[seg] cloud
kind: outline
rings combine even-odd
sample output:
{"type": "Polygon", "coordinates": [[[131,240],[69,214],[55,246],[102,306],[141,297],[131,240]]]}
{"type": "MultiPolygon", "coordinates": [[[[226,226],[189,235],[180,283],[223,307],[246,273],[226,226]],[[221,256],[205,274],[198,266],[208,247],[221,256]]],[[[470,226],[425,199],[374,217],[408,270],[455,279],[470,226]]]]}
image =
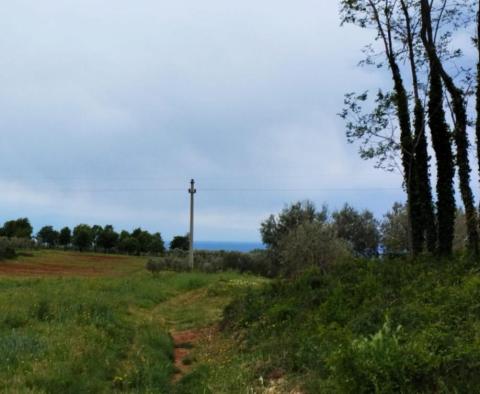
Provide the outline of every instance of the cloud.
{"type": "Polygon", "coordinates": [[[199,182],[197,233],[201,239],[258,239],[258,221],[295,199],[312,198],[320,205],[324,200],[334,207],[349,199],[378,212],[403,195],[401,191],[382,196],[348,191],[310,191],[306,189],[400,187],[399,179],[371,169],[371,164],[359,160],[354,148],[346,144],[342,123],[337,116],[345,92],[391,83],[386,76],[355,67],[361,56],[360,48],[371,39],[371,32],[339,26],[338,3],[325,0],[227,2],[218,0],[197,1],[109,0],[102,1],[84,0],[46,1],[20,0],[4,5],[4,23],[0,27],[0,108],[0,177],[6,191],[0,199],[5,218],[29,215],[36,225],[93,222],[111,223],[128,228],[140,225],[170,234],[186,232],[188,208],[187,181],[194,176],[199,182]],[[279,192],[232,191],[247,189],[283,189],[279,192]],[[200,193],[203,187],[221,191],[200,193]]]}

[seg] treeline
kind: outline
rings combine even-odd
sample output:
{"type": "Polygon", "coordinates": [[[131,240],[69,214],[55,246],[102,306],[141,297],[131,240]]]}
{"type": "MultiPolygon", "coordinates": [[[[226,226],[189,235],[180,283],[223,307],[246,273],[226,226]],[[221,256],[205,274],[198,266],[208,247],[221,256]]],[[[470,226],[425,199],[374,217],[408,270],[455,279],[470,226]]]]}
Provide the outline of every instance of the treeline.
{"type": "Polygon", "coordinates": [[[367,46],[362,64],[376,66],[375,70],[387,69],[392,79],[391,91],[376,90],[371,100],[368,92],[346,94],[344,111],[340,114],[346,121],[348,141],[359,142],[361,158],[377,160],[377,166],[392,170],[397,168],[401,170],[407,196],[408,232],[409,251],[414,257],[426,251],[441,256],[451,256],[454,247],[455,221],[458,210],[455,195],[455,177],[457,173],[459,189],[465,213],[463,217],[467,231],[466,246],[471,255],[479,257],[479,216],[471,184],[472,167],[480,170],[480,20],[480,1],[402,0],[393,2],[386,0],[341,0],[342,22],[377,31],[376,42],[367,46]],[[477,162],[473,166],[468,155],[471,143],[469,134],[476,134],[477,162]],[[470,44],[475,54],[469,57],[462,55],[470,44]],[[469,36],[471,41],[455,40],[458,32],[463,36],[469,36]],[[435,159],[435,171],[431,171],[430,151],[435,159]],[[468,99],[473,97],[476,102],[476,111],[468,99]],[[436,173],[436,180],[431,179],[431,172],[436,173]],[[432,183],[435,187],[435,197],[432,189],[432,183]],[[455,47],[461,41],[463,46],[455,47]]]}
{"type": "MultiPolygon", "coordinates": [[[[304,201],[289,205],[276,215],[272,215],[261,224],[261,237],[268,250],[263,254],[257,254],[257,263],[263,272],[268,272],[268,276],[294,276],[313,267],[325,269],[339,261],[344,261],[359,258],[363,259],[400,257],[409,255],[408,209],[405,204],[396,203],[379,221],[370,210],[360,211],[346,203],[341,209],[331,212],[324,206],[319,211],[311,201],[304,201]]],[[[467,232],[465,225],[465,213],[458,210],[455,226],[453,249],[459,252],[463,251],[467,232]]]]}
{"type": "MultiPolygon", "coordinates": [[[[71,229],[68,226],[56,231],[53,226],[45,226],[40,229],[37,234],[33,234],[33,228],[27,218],[20,218],[20,219],[8,221],[0,228],[0,237],[4,237],[11,240],[31,240],[35,242],[27,245],[34,245],[38,247],[53,248],[75,249],[81,251],[90,251],[110,253],[121,253],[135,255],[149,254],[152,255],[160,255],[164,253],[166,249],[161,234],[158,232],[153,234],[140,228],[135,229],[131,232],[125,231],[117,232],[112,225],[105,225],[107,226],[80,224],[71,229]]],[[[184,237],[174,237],[174,240],[171,244],[174,248],[181,248],[185,247],[184,237]]],[[[15,245],[20,245],[17,241],[15,245]]]]}

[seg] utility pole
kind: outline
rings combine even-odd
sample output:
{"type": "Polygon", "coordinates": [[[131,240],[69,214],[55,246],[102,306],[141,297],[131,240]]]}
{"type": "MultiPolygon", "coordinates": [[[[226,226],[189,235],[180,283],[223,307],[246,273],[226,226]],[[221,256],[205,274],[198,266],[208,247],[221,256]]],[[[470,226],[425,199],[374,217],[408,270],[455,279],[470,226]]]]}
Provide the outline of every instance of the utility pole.
{"type": "Polygon", "coordinates": [[[190,221],[189,244],[189,264],[191,269],[193,269],[194,265],[194,196],[196,192],[195,186],[195,182],[192,178],[191,182],[191,186],[189,190],[188,191],[190,195],[190,221]]]}

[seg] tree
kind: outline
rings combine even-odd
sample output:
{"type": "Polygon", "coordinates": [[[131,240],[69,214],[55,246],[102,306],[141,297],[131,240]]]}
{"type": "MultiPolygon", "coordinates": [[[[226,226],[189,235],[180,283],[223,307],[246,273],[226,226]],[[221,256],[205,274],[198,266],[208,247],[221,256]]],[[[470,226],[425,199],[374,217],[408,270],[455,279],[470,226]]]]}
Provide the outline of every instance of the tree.
{"type": "Polygon", "coordinates": [[[277,248],[283,237],[287,235],[288,233],[304,223],[315,223],[313,222],[323,223],[327,221],[328,215],[327,208],[324,206],[320,212],[317,211],[313,202],[309,201],[305,201],[301,202],[297,202],[286,207],[282,210],[278,216],[272,215],[261,224],[260,232],[262,237],[262,241],[269,249],[273,251],[277,248]]]}
{"type": "Polygon", "coordinates": [[[397,202],[395,203],[390,211],[384,215],[383,219],[380,225],[381,241],[381,246],[384,254],[393,256],[398,255],[404,255],[408,253],[408,215],[406,206],[397,202]]]}
{"type": "Polygon", "coordinates": [[[477,84],[476,91],[476,110],[477,114],[476,119],[476,130],[477,154],[478,170],[480,175],[480,1],[478,1],[477,7],[477,21],[476,25],[477,27],[476,36],[474,40],[476,44],[477,56],[477,71],[476,80],[477,84]]]}
{"type": "Polygon", "coordinates": [[[57,243],[59,238],[59,234],[58,231],[54,230],[52,226],[45,226],[41,228],[41,229],[37,234],[37,238],[42,244],[46,244],[50,248],[55,246],[57,243]]]}
{"type": "MultiPolygon", "coordinates": [[[[422,221],[425,232],[427,250],[431,253],[435,253],[437,244],[437,232],[430,179],[429,166],[428,144],[426,134],[426,126],[425,111],[420,92],[418,44],[418,32],[415,26],[418,26],[418,21],[413,18],[410,10],[411,2],[407,0],[400,0],[401,11],[399,19],[403,18],[400,23],[404,25],[403,35],[403,39],[406,43],[408,48],[408,59],[411,73],[414,102],[414,148],[415,166],[414,170],[416,186],[416,193],[418,193],[418,206],[416,210],[419,216],[418,220],[422,221]]],[[[407,240],[408,238],[408,221],[407,219],[407,240]]]]}
{"type": "MultiPolygon", "coordinates": [[[[396,33],[395,7],[387,0],[342,0],[342,15],[343,23],[353,23],[363,27],[373,27],[376,31],[382,46],[384,56],[389,68],[393,82],[393,104],[396,110],[396,116],[400,132],[400,148],[402,169],[407,197],[409,216],[410,249],[415,256],[422,251],[424,240],[424,225],[421,219],[422,214],[420,196],[418,188],[418,174],[415,161],[415,149],[416,142],[413,138],[411,124],[409,97],[399,63],[399,51],[395,41],[396,33]]],[[[343,113],[344,118],[348,116],[348,111],[343,113]]],[[[359,127],[353,124],[355,130],[359,127]]]]}
{"type": "Polygon", "coordinates": [[[103,230],[102,226],[98,225],[93,225],[91,228],[92,235],[92,239],[93,245],[95,252],[97,251],[98,243],[100,234],[104,231],[103,230]]]}
{"type": "Polygon", "coordinates": [[[175,236],[170,243],[170,250],[177,250],[175,249],[181,250],[188,251],[190,247],[189,235],[188,234],[184,236],[175,236]]]}
{"type": "Polygon", "coordinates": [[[112,225],[106,225],[99,233],[97,236],[97,246],[103,249],[105,252],[110,251],[115,248],[118,244],[119,238],[119,234],[115,232],[112,225]]]}
{"type": "Polygon", "coordinates": [[[303,223],[293,229],[285,236],[281,240],[279,244],[279,269],[282,274],[288,276],[292,276],[297,275],[310,268],[315,267],[319,268],[323,270],[338,261],[343,260],[351,256],[351,251],[346,241],[337,238],[333,225],[317,221],[303,223]]]}
{"type": "Polygon", "coordinates": [[[73,243],[78,249],[81,252],[90,248],[91,248],[93,242],[94,236],[92,229],[89,225],[84,224],[80,224],[74,228],[73,233],[73,243]]]}
{"type": "Polygon", "coordinates": [[[338,238],[343,239],[349,243],[354,253],[364,257],[373,257],[378,255],[380,235],[378,227],[378,222],[370,211],[366,210],[361,213],[356,210],[347,204],[339,211],[335,211],[332,215],[334,229],[338,238]]]}
{"type": "Polygon", "coordinates": [[[33,228],[29,222],[28,218],[22,218],[6,222],[0,231],[0,235],[11,238],[15,237],[18,238],[22,238],[31,239],[33,231],[33,228]]]}
{"type": "Polygon", "coordinates": [[[465,252],[465,247],[468,242],[468,232],[465,217],[465,213],[463,209],[459,208],[457,211],[455,225],[455,235],[453,245],[453,250],[456,252],[465,252]]]}
{"type": "Polygon", "coordinates": [[[65,227],[63,228],[62,228],[59,234],[59,238],[58,240],[59,244],[65,248],[66,248],[71,244],[72,240],[72,235],[71,231],[69,227],[65,227]]]}
{"type": "MultiPolygon", "coordinates": [[[[401,151],[404,181],[407,191],[407,208],[409,220],[410,248],[415,255],[421,251],[425,236],[429,252],[435,250],[441,255],[449,255],[452,250],[456,206],[454,194],[455,164],[458,168],[460,193],[465,207],[470,252],[478,256],[478,220],[470,180],[468,127],[467,96],[472,81],[468,67],[458,66],[458,59],[463,53],[453,47],[453,32],[460,27],[465,27],[474,19],[472,15],[477,13],[477,36],[480,36],[480,11],[477,0],[474,11],[471,0],[342,0],[342,18],[344,23],[353,23],[363,28],[372,27],[376,30],[382,49],[381,53],[372,45],[367,48],[364,64],[384,65],[377,60],[382,56],[386,61],[393,79],[393,102],[398,114],[394,118],[385,103],[389,100],[378,100],[370,115],[364,113],[362,103],[366,101],[365,95],[347,94],[342,117],[347,120],[347,135],[349,141],[358,140],[362,141],[361,153],[366,157],[381,157],[397,148],[397,140],[401,151]],[[437,166],[437,217],[435,221],[430,182],[428,150],[428,143],[426,138],[427,114],[433,149],[435,153],[437,166]],[[407,133],[409,107],[414,109],[410,116],[413,129],[411,143],[407,133]],[[404,77],[406,65],[410,70],[410,79],[404,77]],[[408,168],[405,154],[410,155],[410,168],[408,168]],[[451,125],[447,119],[447,108],[451,115],[451,125]],[[455,156],[452,141],[456,147],[455,156]]],[[[477,108],[480,115],[480,77],[477,76],[479,85],[477,93],[477,108]]],[[[479,57],[478,70],[480,76],[480,43],[476,41],[479,57]]],[[[480,142],[480,125],[476,138],[480,142]]]]}
{"type": "Polygon", "coordinates": [[[148,248],[152,240],[152,237],[150,233],[141,229],[142,228],[137,228],[131,234],[133,238],[135,238],[138,242],[138,247],[137,254],[146,253],[148,252],[148,248]]]}
{"type": "MultiPolygon", "coordinates": [[[[466,214],[466,222],[468,230],[468,247],[471,253],[478,257],[479,252],[477,222],[477,215],[474,200],[473,193],[470,186],[470,174],[471,170],[468,155],[469,143],[467,135],[468,118],[466,104],[463,91],[456,84],[453,79],[446,70],[439,55],[438,45],[436,41],[436,33],[432,19],[432,9],[434,2],[429,0],[420,0],[421,10],[421,20],[422,24],[421,37],[430,66],[431,80],[431,88],[437,91],[437,102],[432,103],[438,108],[434,108],[438,112],[443,103],[441,96],[441,85],[442,81],[452,100],[451,106],[454,117],[454,130],[453,135],[457,148],[456,160],[459,171],[459,183],[466,214]]],[[[440,15],[445,12],[446,1],[440,7],[440,15]]],[[[453,241],[453,235],[452,240],[448,239],[449,243],[449,250],[443,251],[449,253],[451,249],[451,244],[453,241]]],[[[440,21],[443,16],[439,16],[440,21]]],[[[449,210],[453,209],[450,205],[449,210]]]]}
{"type": "Polygon", "coordinates": [[[158,233],[153,234],[151,238],[150,242],[148,246],[148,252],[153,255],[160,255],[164,254],[165,250],[165,247],[164,242],[159,232],[156,232],[158,233]]]}
{"type": "Polygon", "coordinates": [[[137,239],[131,236],[126,236],[121,239],[119,243],[119,250],[130,255],[135,254],[137,254],[139,249],[139,243],[137,239]]]}

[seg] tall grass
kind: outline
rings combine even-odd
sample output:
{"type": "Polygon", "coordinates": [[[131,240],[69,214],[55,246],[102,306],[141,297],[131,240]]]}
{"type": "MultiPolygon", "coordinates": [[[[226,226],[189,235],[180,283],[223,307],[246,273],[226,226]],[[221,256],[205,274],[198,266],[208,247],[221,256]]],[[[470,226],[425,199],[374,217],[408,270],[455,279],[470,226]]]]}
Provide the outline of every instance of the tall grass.
{"type": "Polygon", "coordinates": [[[142,271],[127,277],[69,278],[45,278],[29,279],[7,278],[0,279],[0,391],[16,392],[61,393],[89,393],[118,391],[171,393],[173,345],[166,327],[149,312],[157,305],[181,293],[220,281],[220,276],[195,273],[177,274],[165,273],[156,278],[142,271]]]}
{"type": "Polygon", "coordinates": [[[206,361],[202,375],[197,376],[196,386],[211,386],[214,393],[227,393],[235,387],[248,387],[260,391],[269,384],[270,376],[286,377],[293,387],[286,388],[308,393],[467,393],[480,392],[480,279],[477,266],[465,261],[452,259],[444,262],[431,260],[411,262],[401,260],[385,261],[354,261],[333,266],[326,272],[311,272],[294,281],[277,281],[268,287],[250,291],[231,304],[226,310],[223,325],[232,344],[223,360],[213,353],[213,362],[206,361]]]}

